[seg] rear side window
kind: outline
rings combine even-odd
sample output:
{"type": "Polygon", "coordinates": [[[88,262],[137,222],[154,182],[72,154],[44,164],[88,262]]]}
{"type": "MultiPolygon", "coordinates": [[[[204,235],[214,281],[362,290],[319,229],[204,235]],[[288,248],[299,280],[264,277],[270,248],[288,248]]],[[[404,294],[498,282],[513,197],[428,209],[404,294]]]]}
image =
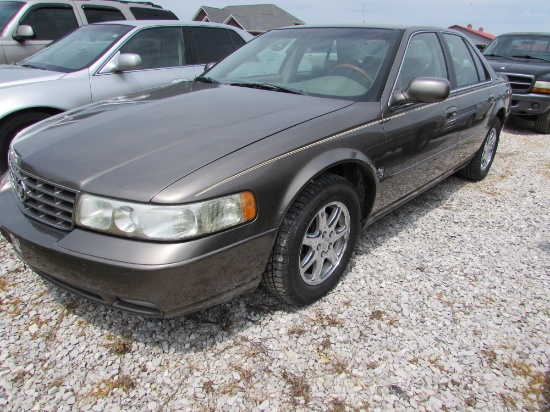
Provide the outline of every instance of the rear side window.
{"type": "Polygon", "coordinates": [[[157,19],[162,20],[178,20],[178,18],[175,14],[170,11],[162,9],[151,8],[135,7],[130,7],[130,10],[136,19],[137,20],[153,20],[157,19]]]}
{"type": "Polygon", "coordinates": [[[197,57],[197,64],[204,64],[216,62],[227,56],[229,54],[235,50],[231,39],[226,29],[205,27],[190,27],[193,37],[195,41],[197,57]]]}
{"type": "Polygon", "coordinates": [[[20,23],[22,25],[28,25],[33,28],[35,35],[34,40],[55,40],[61,37],[70,31],[78,27],[78,23],[73,10],[71,7],[41,7],[33,9],[24,16],[20,23]]]}
{"type": "Polygon", "coordinates": [[[239,48],[246,43],[244,39],[239,35],[232,30],[228,30],[228,32],[232,40],[236,50],[237,49],[239,48]]]}
{"type": "Polygon", "coordinates": [[[85,5],[82,6],[86,19],[89,24],[101,22],[121,20],[126,20],[126,19],[122,12],[118,9],[110,7],[90,6],[85,5]]]}

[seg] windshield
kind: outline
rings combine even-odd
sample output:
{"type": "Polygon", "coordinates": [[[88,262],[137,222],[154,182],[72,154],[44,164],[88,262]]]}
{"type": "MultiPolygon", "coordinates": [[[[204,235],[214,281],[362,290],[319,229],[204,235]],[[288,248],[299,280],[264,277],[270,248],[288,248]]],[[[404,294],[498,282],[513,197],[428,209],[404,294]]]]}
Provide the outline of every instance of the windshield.
{"type": "Polygon", "coordinates": [[[276,30],[266,33],[240,48],[209,71],[200,80],[246,87],[264,88],[269,90],[290,92],[324,97],[362,101],[376,101],[386,79],[390,62],[393,58],[397,44],[402,32],[398,30],[355,28],[301,28],[276,30]]]}
{"type": "Polygon", "coordinates": [[[24,3],[13,1],[15,2],[0,2],[0,33],[2,33],[6,26],[16,13],[22,7],[24,3]]]}
{"type": "Polygon", "coordinates": [[[490,57],[493,55],[502,57],[529,58],[539,59],[543,60],[550,61],[550,36],[538,35],[534,34],[532,35],[499,36],[483,50],[483,54],[490,57]]]}
{"type": "Polygon", "coordinates": [[[44,50],[20,63],[21,66],[24,66],[68,73],[80,70],[89,66],[103,54],[108,49],[118,41],[123,35],[133,28],[125,25],[90,25],[88,26],[83,26],[61,39],[57,41],[44,50]]]}

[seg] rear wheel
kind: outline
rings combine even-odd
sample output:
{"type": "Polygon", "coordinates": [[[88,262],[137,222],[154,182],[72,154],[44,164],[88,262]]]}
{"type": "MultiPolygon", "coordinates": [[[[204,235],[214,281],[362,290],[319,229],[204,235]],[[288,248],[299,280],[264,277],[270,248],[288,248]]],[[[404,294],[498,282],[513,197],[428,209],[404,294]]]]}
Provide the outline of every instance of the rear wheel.
{"type": "Polygon", "coordinates": [[[0,124],[0,174],[7,170],[8,166],[8,161],[7,156],[10,143],[18,132],[27,127],[51,116],[52,115],[44,112],[28,112],[15,115],[7,119],[7,120],[0,124]]]}
{"type": "Polygon", "coordinates": [[[535,122],[535,131],[542,134],[550,134],[550,110],[545,113],[538,115],[535,122]]]}
{"type": "Polygon", "coordinates": [[[469,164],[459,171],[458,170],[458,175],[467,179],[475,181],[480,181],[484,179],[489,171],[495,156],[498,145],[499,137],[501,129],[501,125],[499,120],[495,118],[492,123],[490,128],[482,145],[469,164]]]}
{"type": "Polygon", "coordinates": [[[357,193],[350,182],[338,176],[327,174],[310,183],[297,198],[286,215],[279,232],[263,278],[262,283],[271,293],[290,304],[304,305],[312,303],[326,294],[338,281],[350,260],[359,231],[360,223],[360,206],[357,193]]]}

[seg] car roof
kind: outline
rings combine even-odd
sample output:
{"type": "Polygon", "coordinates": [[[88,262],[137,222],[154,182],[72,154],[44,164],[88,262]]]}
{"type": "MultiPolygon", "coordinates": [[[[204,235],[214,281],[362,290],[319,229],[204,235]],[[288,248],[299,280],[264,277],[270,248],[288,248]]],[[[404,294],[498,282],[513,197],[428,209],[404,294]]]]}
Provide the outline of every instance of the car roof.
{"type": "Polygon", "coordinates": [[[292,26],[280,28],[274,30],[289,29],[296,29],[319,28],[358,28],[379,29],[402,30],[419,31],[428,30],[447,31],[454,32],[454,30],[442,27],[426,26],[403,25],[381,24],[333,24],[329,25],[306,25],[292,26]]]}
{"type": "MultiPolygon", "coordinates": [[[[113,3],[117,3],[128,6],[133,7],[143,7],[147,8],[164,9],[159,5],[148,1],[144,2],[135,0],[70,0],[72,1],[76,1],[84,3],[88,1],[99,2],[108,4],[109,2],[113,3]]],[[[0,2],[9,1],[15,1],[25,3],[30,3],[57,4],[59,3],[68,4],[68,0],[5,0],[0,0],[0,2]]]]}
{"type": "Polygon", "coordinates": [[[117,21],[113,21],[93,23],[95,25],[106,25],[113,24],[126,25],[135,27],[140,28],[146,27],[167,26],[197,26],[214,27],[218,27],[228,29],[233,29],[237,31],[244,31],[235,27],[223,24],[204,22],[191,21],[179,20],[119,20],[117,21]]]}
{"type": "Polygon", "coordinates": [[[511,32],[509,33],[505,33],[498,35],[498,37],[509,36],[550,36],[550,32],[511,32]]]}

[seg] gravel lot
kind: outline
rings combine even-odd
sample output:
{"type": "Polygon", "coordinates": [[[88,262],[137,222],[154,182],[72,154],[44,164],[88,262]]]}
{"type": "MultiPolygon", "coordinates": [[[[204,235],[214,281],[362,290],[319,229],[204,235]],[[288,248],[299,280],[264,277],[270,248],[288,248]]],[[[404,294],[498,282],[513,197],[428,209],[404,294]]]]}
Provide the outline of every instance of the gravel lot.
{"type": "Polygon", "coordinates": [[[293,410],[446,411],[486,410],[491,411],[549,411],[550,396],[550,137],[535,134],[514,122],[502,133],[498,153],[488,178],[476,185],[453,176],[363,232],[346,277],[324,300],[306,308],[284,306],[261,290],[189,316],[165,321],[153,320],[107,308],[73,296],[43,281],[18,261],[4,238],[0,242],[0,410],[12,411],[33,410],[220,410],[289,411],[293,410]]]}

